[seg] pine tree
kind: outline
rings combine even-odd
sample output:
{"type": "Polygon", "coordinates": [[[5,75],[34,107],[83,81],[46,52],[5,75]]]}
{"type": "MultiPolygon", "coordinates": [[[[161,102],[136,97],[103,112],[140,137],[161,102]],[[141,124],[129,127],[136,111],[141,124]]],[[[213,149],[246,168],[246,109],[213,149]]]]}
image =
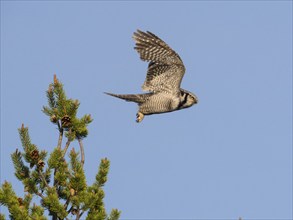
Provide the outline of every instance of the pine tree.
{"type": "MultiPolygon", "coordinates": [[[[106,212],[104,205],[103,199],[105,195],[103,189],[104,184],[106,183],[110,165],[110,161],[106,158],[102,159],[94,183],[90,186],[87,185],[86,178],[83,167],[85,159],[83,140],[88,134],[88,130],[87,126],[93,121],[90,115],[85,115],[78,119],[76,115],[79,105],[78,100],[67,99],[63,87],[54,74],[54,81],[49,86],[47,91],[48,105],[43,107],[43,112],[49,117],[51,122],[58,128],[59,134],[57,146],[46,160],[48,152],[44,150],[40,150],[36,145],[32,143],[29,134],[28,128],[23,125],[18,129],[23,151],[16,150],[11,156],[14,165],[16,178],[23,183],[25,194],[23,198],[17,196],[10,183],[5,181],[0,188],[0,204],[8,207],[10,219],[23,220],[28,220],[32,219],[39,220],[48,219],[45,215],[45,209],[52,220],[63,219],[69,219],[70,216],[77,220],[79,219],[98,220],[118,220],[121,212],[114,208],[109,215],[106,212]],[[66,160],[67,151],[73,141],[77,141],[80,148],[80,155],[73,147],[69,153],[69,159],[66,160]],[[32,204],[32,203],[33,196],[40,198],[40,205],[32,204]],[[65,136],[67,142],[62,147],[62,141],[65,136]]],[[[5,219],[4,215],[0,213],[0,220],[5,219]]]]}

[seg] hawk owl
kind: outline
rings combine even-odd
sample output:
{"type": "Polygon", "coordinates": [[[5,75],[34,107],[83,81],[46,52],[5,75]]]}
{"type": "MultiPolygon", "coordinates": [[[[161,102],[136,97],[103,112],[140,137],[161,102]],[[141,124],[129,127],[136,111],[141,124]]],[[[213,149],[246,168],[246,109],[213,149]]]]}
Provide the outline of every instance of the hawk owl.
{"type": "Polygon", "coordinates": [[[157,114],[170,112],[190,107],[198,102],[198,98],[192,93],[181,88],[180,85],[185,72],[185,67],[179,55],[173,50],[162,40],[154,34],[149,31],[145,32],[138,30],[133,35],[136,44],[134,48],[140,55],[141,60],[149,62],[145,81],[142,87],[143,91],[148,91],[148,93],[140,94],[121,94],[105,93],[107,94],[128,101],[137,103],[139,107],[136,117],[136,122],[141,122],[145,115],[157,114]]]}

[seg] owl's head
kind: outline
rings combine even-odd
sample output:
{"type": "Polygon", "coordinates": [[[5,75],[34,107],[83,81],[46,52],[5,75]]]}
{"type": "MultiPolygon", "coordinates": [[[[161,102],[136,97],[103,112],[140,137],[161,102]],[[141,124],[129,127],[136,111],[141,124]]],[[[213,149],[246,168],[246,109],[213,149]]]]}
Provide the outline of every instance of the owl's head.
{"type": "Polygon", "coordinates": [[[193,105],[198,103],[198,99],[196,95],[191,92],[190,92],[186,90],[181,89],[180,96],[180,109],[185,108],[191,107],[193,105]]]}

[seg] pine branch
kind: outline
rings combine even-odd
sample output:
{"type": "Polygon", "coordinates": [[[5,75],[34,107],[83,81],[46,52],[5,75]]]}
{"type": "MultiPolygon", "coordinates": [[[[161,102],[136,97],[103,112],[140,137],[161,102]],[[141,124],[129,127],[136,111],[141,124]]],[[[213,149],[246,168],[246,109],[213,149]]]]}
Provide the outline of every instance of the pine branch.
{"type": "Polygon", "coordinates": [[[121,212],[122,211],[118,211],[117,209],[112,209],[112,210],[109,217],[108,216],[108,220],[118,220],[120,216],[121,212]]]}
{"type": "Polygon", "coordinates": [[[83,143],[81,139],[78,139],[79,144],[81,153],[81,164],[84,165],[85,158],[84,151],[83,143]]]}
{"type": "Polygon", "coordinates": [[[23,203],[23,204],[28,211],[31,202],[32,200],[32,196],[33,198],[32,194],[28,193],[27,193],[24,198],[23,203]]]}
{"type": "Polygon", "coordinates": [[[72,173],[71,172],[70,183],[70,187],[75,191],[75,195],[72,197],[74,198],[74,196],[83,192],[85,189],[86,191],[86,182],[83,167],[81,163],[81,162],[78,161],[78,153],[75,152],[74,148],[73,148],[70,153],[70,162],[72,173]]]}
{"type": "Polygon", "coordinates": [[[16,150],[11,156],[14,165],[15,171],[15,176],[21,181],[27,178],[29,178],[30,173],[29,172],[29,168],[26,166],[25,166],[23,162],[21,153],[20,153],[17,148],[16,150]]]}
{"type": "Polygon", "coordinates": [[[47,218],[43,216],[44,214],[44,209],[40,206],[34,204],[32,208],[31,207],[31,212],[30,216],[32,219],[41,220],[46,220],[47,218]]]}
{"type": "Polygon", "coordinates": [[[50,84],[48,89],[46,93],[48,100],[49,107],[52,109],[56,108],[56,100],[54,95],[54,91],[52,90],[54,90],[54,86],[51,84],[50,84]]]}
{"type": "Polygon", "coordinates": [[[64,157],[69,147],[71,142],[69,138],[68,139],[64,148],[63,153],[63,157],[64,157]]]}
{"type": "Polygon", "coordinates": [[[48,184],[46,179],[40,169],[38,170],[40,177],[47,188],[51,188],[50,187],[48,184]]]}
{"type": "Polygon", "coordinates": [[[21,127],[21,128],[18,129],[22,145],[24,150],[26,151],[30,151],[34,150],[34,148],[31,143],[29,135],[28,128],[23,126],[25,125],[23,123],[21,127]]]}
{"type": "Polygon", "coordinates": [[[40,198],[44,199],[44,197],[42,193],[38,192],[36,192],[36,196],[37,194],[40,198]]]}
{"type": "Polygon", "coordinates": [[[27,210],[23,204],[23,202],[22,198],[18,198],[12,188],[11,184],[5,181],[1,188],[0,189],[0,204],[7,206],[11,217],[14,219],[18,219],[29,220],[28,209],[27,210]]]}
{"type": "Polygon", "coordinates": [[[58,123],[59,131],[59,135],[57,147],[60,149],[61,149],[62,142],[63,136],[63,128],[60,128],[59,121],[58,123]]]}
{"type": "Polygon", "coordinates": [[[50,169],[54,169],[54,181],[53,185],[55,186],[59,185],[61,187],[66,187],[68,183],[67,184],[67,180],[69,177],[69,171],[67,163],[64,158],[63,152],[58,148],[55,148],[53,152],[51,154],[48,160],[48,165],[50,169]]]}
{"type": "Polygon", "coordinates": [[[60,203],[58,195],[55,187],[53,187],[47,189],[47,196],[42,199],[44,207],[46,207],[50,212],[52,216],[56,216],[59,218],[64,219],[67,215],[68,214],[61,203],[60,203]]]}
{"type": "Polygon", "coordinates": [[[103,185],[105,184],[107,180],[107,176],[109,171],[110,165],[110,161],[106,158],[105,158],[101,160],[98,173],[96,176],[96,181],[95,185],[97,185],[99,187],[105,186],[103,185]]]}
{"type": "Polygon", "coordinates": [[[70,99],[69,105],[67,109],[67,114],[70,115],[76,115],[77,113],[78,107],[79,109],[80,104],[78,100],[74,100],[70,99]]]}
{"type": "MultiPolygon", "coordinates": [[[[57,125],[59,133],[57,146],[46,160],[47,151],[43,150],[39,150],[37,146],[31,143],[28,128],[23,125],[18,129],[21,142],[24,152],[16,150],[11,156],[14,165],[16,177],[22,182],[26,193],[24,199],[17,197],[10,184],[6,182],[0,187],[0,204],[8,207],[11,219],[33,219],[44,220],[44,208],[48,210],[53,220],[67,219],[68,214],[76,215],[77,220],[87,213],[86,219],[95,220],[115,220],[119,218],[120,212],[114,208],[108,217],[107,215],[103,201],[105,194],[102,188],[106,182],[110,164],[107,158],[101,160],[99,169],[95,183],[91,186],[87,186],[83,167],[85,160],[85,153],[82,139],[87,137],[88,133],[88,125],[93,121],[90,114],[85,115],[79,119],[76,115],[80,104],[78,100],[67,99],[63,86],[54,74],[54,82],[50,84],[47,92],[48,106],[44,106],[42,110],[50,119],[53,124],[57,125]],[[74,140],[78,140],[81,156],[79,159],[79,154],[72,149],[69,155],[69,163],[65,160],[65,156],[70,145],[74,140]],[[33,194],[41,198],[41,206],[31,205],[33,194]],[[68,139],[63,150],[62,148],[63,134],[68,139]],[[54,171],[53,177],[54,181],[53,186],[50,186],[51,174],[54,171]],[[42,171],[47,163],[46,171],[42,171]]],[[[0,220],[6,218],[0,214],[0,220]]]]}

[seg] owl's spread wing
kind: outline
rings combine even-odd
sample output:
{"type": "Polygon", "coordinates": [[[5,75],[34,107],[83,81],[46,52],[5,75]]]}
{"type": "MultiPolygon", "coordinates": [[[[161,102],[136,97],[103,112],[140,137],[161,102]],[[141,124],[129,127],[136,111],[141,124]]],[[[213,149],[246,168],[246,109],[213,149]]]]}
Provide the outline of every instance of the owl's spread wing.
{"type": "Polygon", "coordinates": [[[143,90],[155,92],[162,91],[179,91],[181,82],[184,75],[185,69],[184,65],[181,59],[177,53],[170,48],[167,44],[154,34],[150,32],[143,32],[139,30],[134,33],[133,37],[136,43],[135,48],[140,55],[140,58],[144,61],[150,61],[148,68],[146,79],[142,87],[143,90]]]}

